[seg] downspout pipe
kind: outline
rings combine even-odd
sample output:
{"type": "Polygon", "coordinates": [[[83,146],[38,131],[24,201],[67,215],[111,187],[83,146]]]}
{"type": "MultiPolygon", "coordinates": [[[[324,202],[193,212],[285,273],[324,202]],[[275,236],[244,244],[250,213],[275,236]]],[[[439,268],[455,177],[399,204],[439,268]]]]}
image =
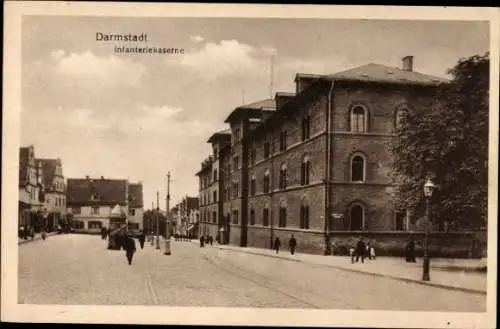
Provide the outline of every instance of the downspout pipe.
{"type": "Polygon", "coordinates": [[[330,83],[330,87],[328,93],[326,111],[327,109],[326,118],[326,141],[325,164],[325,202],[324,225],[325,246],[324,253],[325,256],[331,254],[330,238],[331,208],[331,159],[332,161],[331,152],[332,148],[333,148],[331,139],[332,121],[332,105],[333,101],[334,79],[330,83]]]}

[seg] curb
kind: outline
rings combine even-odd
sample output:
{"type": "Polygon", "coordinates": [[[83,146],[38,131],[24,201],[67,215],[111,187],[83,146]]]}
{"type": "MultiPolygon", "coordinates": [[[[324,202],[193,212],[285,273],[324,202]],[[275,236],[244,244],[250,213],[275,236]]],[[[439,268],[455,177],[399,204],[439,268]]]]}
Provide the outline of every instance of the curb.
{"type": "MultiPolygon", "coordinates": [[[[20,245],[32,242],[43,239],[40,237],[42,236],[38,236],[36,237],[32,240],[28,239],[29,240],[22,240],[18,242],[18,245],[20,245]]],[[[56,232],[52,232],[47,234],[47,238],[51,236],[59,234],[56,232]]]]}
{"type": "Polygon", "coordinates": [[[413,283],[451,290],[464,292],[485,295],[488,293],[486,291],[470,288],[452,286],[436,283],[401,277],[384,274],[369,272],[364,271],[356,269],[352,269],[341,266],[313,263],[315,262],[306,261],[298,259],[292,259],[280,256],[263,254],[246,250],[238,249],[227,248],[216,246],[216,248],[223,250],[231,250],[239,252],[257,255],[266,257],[275,258],[291,261],[305,263],[313,265],[320,266],[342,270],[356,273],[361,274],[374,276],[388,278],[404,282],[413,283]]]}

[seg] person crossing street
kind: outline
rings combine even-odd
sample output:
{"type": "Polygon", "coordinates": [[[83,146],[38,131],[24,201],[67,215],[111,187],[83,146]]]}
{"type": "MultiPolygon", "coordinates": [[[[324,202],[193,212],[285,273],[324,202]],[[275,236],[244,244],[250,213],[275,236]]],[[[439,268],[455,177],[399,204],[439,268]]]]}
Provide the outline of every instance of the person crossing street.
{"type": "Polygon", "coordinates": [[[130,266],[132,263],[133,256],[136,251],[136,248],[134,239],[128,234],[126,234],[124,240],[124,248],[126,252],[126,257],[129,264],[130,266]]]}

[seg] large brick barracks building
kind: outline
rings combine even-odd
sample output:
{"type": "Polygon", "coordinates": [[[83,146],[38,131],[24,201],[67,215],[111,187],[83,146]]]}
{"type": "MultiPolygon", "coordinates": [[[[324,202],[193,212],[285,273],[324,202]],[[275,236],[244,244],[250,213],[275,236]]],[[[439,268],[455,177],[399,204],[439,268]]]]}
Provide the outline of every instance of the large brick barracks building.
{"type": "Polygon", "coordinates": [[[269,248],[276,236],[285,244],[292,234],[298,239],[298,252],[321,253],[327,251],[334,237],[356,237],[372,232],[389,232],[419,230],[421,220],[409,212],[397,212],[393,203],[394,184],[391,177],[392,161],[389,145],[394,135],[399,115],[416,107],[430,107],[438,84],[446,80],[413,71],[413,58],[409,55],[403,59],[402,69],[375,64],[369,64],[331,75],[296,74],[296,93],[277,92],[274,98],[238,107],[231,112],[225,121],[231,129],[215,133],[208,141],[212,146],[213,154],[203,161],[201,170],[197,174],[200,180],[200,219],[208,234],[221,237],[222,242],[236,245],[269,248]]]}

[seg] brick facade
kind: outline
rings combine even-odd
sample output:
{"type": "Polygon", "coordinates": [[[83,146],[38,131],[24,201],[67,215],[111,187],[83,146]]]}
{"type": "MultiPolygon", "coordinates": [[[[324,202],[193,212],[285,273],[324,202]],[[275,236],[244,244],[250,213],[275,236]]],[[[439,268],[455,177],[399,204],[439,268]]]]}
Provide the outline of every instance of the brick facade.
{"type": "Polygon", "coordinates": [[[394,136],[398,111],[421,107],[430,108],[438,78],[374,64],[364,66],[330,76],[296,75],[296,94],[278,93],[275,99],[262,101],[236,108],[225,121],[230,127],[231,145],[226,147],[227,156],[221,165],[221,176],[228,178],[222,185],[219,203],[223,214],[218,221],[229,219],[229,243],[236,245],[269,248],[277,236],[285,248],[292,233],[298,240],[297,250],[301,252],[321,253],[326,251],[335,232],[343,232],[342,236],[357,236],[371,232],[401,231],[419,229],[419,221],[407,214],[397,216],[393,202],[395,186],[392,176],[393,157],[390,152],[390,144],[394,136]],[[235,195],[234,188],[239,188],[235,195]]]}

